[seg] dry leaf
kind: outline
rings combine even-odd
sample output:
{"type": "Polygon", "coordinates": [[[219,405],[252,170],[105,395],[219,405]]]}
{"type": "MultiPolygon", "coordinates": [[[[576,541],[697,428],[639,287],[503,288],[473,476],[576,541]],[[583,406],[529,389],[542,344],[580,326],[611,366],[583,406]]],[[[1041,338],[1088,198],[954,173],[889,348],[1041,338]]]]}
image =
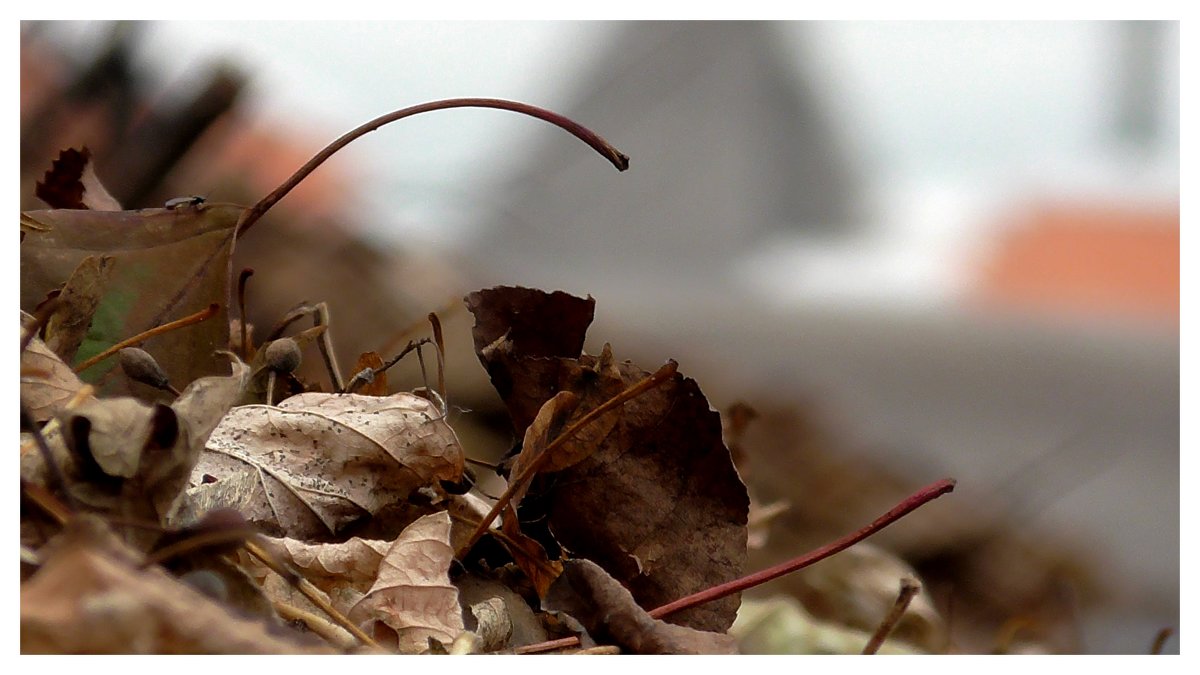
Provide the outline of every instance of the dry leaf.
{"type": "MultiPolygon", "coordinates": [[[[603,418],[580,434],[601,447],[584,460],[558,472],[539,476],[525,501],[540,499],[555,539],[576,556],[596,562],[628,588],[643,607],[655,607],[741,576],[746,558],[748,496],[722,440],[720,419],[693,381],[678,374],[669,381],[624,404],[609,421],[603,418]]],[[[650,374],[629,362],[617,363],[606,345],[600,357],[562,354],[565,343],[576,344],[587,301],[576,299],[563,328],[554,323],[531,325],[532,321],[546,321],[549,314],[535,309],[555,296],[525,289],[499,288],[468,295],[468,304],[477,317],[475,343],[494,385],[503,397],[520,434],[552,395],[565,390],[576,394],[582,399],[575,415],[583,415],[650,374]],[[527,355],[511,336],[564,336],[560,344],[546,345],[548,338],[527,338],[527,343],[544,351],[527,355]]],[[[672,615],[668,621],[705,630],[724,631],[732,624],[740,598],[735,595],[672,615]]],[[[554,306],[572,304],[558,298],[554,306]]]]}
{"type": "Polygon", "coordinates": [[[737,654],[737,642],[728,635],[697,630],[654,619],[636,603],[629,591],[597,565],[587,560],[572,559],[565,562],[563,573],[551,588],[542,606],[549,610],[566,612],[581,622],[595,640],[602,642],[613,642],[626,651],[641,654],[737,654]]]}
{"type": "Polygon", "coordinates": [[[45,333],[47,346],[62,358],[64,362],[71,362],[90,326],[101,298],[107,290],[108,280],[111,275],[113,259],[108,256],[89,256],[83,259],[68,279],[58,297],[58,304],[46,324],[45,333]]]}
{"type": "MultiPolygon", "coordinates": [[[[147,404],[127,396],[88,400],[62,416],[62,433],[47,434],[47,443],[74,497],[97,511],[164,525],[185,486],[209,432],[239,394],[247,378],[248,368],[235,360],[231,377],[210,376],[193,381],[172,406],[147,404]]],[[[21,476],[25,480],[46,486],[48,477],[42,454],[30,452],[21,456],[21,476]]],[[[159,534],[142,528],[130,537],[140,545],[149,546],[159,534]]]]}
{"type": "MultiPolygon", "coordinates": [[[[743,654],[768,655],[859,655],[870,639],[872,632],[831,622],[822,621],[812,616],[795,598],[784,595],[764,599],[746,598],[743,603],[730,634],[736,637],[743,654]]],[[[893,637],[885,641],[879,650],[878,654],[918,654],[923,652],[916,647],[893,637]]]]}
{"type": "MultiPolygon", "coordinates": [[[[799,596],[811,613],[822,620],[868,632],[874,630],[896,601],[898,583],[901,578],[919,578],[913,568],[896,556],[868,542],[863,542],[799,572],[796,579],[805,589],[799,596]]],[[[930,594],[921,583],[922,590],[914,596],[889,638],[906,642],[927,650],[939,650],[945,643],[946,629],[943,621],[933,604],[930,594]]]]}
{"type": "Polygon", "coordinates": [[[453,559],[453,551],[449,544],[450,520],[448,513],[443,512],[423,517],[406,528],[392,545],[380,565],[375,583],[367,593],[346,615],[379,641],[394,635],[388,642],[400,653],[419,653],[426,648],[429,638],[450,644],[464,629],[458,598],[458,589],[450,583],[448,572],[453,559]]]}
{"type": "Polygon", "coordinates": [[[233,654],[333,653],[326,645],[302,641],[298,635],[273,631],[265,624],[238,616],[228,608],[156,568],[140,568],[137,555],[117,539],[98,518],[85,515],[76,516],[61,535],[44,548],[45,564],[30,580],[21,585],[21,653],[130,654],[181,654],[218,653],[233,654]]]}
{"type": "Polygon", "coordinates": [[[504,648],[513,634],[513,623],[509,615],[503,600],[496,596],[485,601],[471,605],[468,609],[475,619],[476,625],[474,632],[480,639],[479,650],[483,652],[497,651],[504,648]]]}
{"type": "Polygon", "coordinates": [[[386,372],[378,372],[384,365],[384,361],[378,353],[372,351],[361,354],[351,372],[351,376],[370,368],[373,375],[366,383],[357,389],[356,393],[374,396],[386,396],[388,393],[387,376],[386,372]]]}
{"type": "Polygon", "coordinates": [[[34,336],[29,343],[20,360],[21,376],[20,394],[21,400],[28,408],[35,422],[40,423],[49,420],[63,410],[66,403],[85,385],[64,362],[38,338],[34,336]]]}
{"type": "Polygon", "coordinates": [[[72,444],[77,451],[94,461],[107,476],[127,479],[137,475],[143,450],[151,442],[152,436],[165,424],[159,420],[162,414],[158,409],[166,406],[152,406],[130,397],[118,397],[95,400],[79,406],[69,415],[65,428],[73,439],[72,444]]]}
{"type": "MultiPolygon", "coordinates": [[[[278,560],[289,564],[300,572],[329,602],[338,611],[345,614],[361,599],[374,583],[379,571],[379,566],[394,542],[353,537],[345,542],[322,544],[315,544],[288,538],[261,537],[260,542],[269,549],[278,560]]],[[[273,601],[296,607],[312,613],[321,614],[321,610],[293,585],[271,572],[258,559],[242,555],[244,564],[254,577],[259,578],[263,593],[273,601]]]]}
{"type": "MultiPolygon", "coordinates": [[[[507,642],[507,647],[512,648],[539,643],[550,639],[542,623],[526,601],[517,593],[499,581],[492,579],[487,579],[468,573],[455,579],[455,584],[459,589],[461,606],[468,608],[493,599],[498,599],[503,603],[504,613],[508,618],[513,632],[507,642]]],[[[468,613],[465,617],[469,628],[474,615],[468,613]]]]}
{"type": "MultiPolygon", "coordinates": [[[[544,467],[556,458],[550,457],[543,460],[541,458],[547,445],[560,435],[566,427],[566,422],[576,410],[580,400],[578,395],[568,391],[562,391],[546,402],[525,432],[521,450],[512,465],[509,480],[518,482],[511,498],[511,504],[516,507],[524,496],[534,475],[533,471],[536,462],[544,467]]],[[[579,447],[579,443],[571,442],[559,447],[567,452],[555,452],[581,459],[595,449],[595,445],[585,446],[582,451],[569,452],[579,447]]],[[[576,462],[559,461],[555,464],[562,464],[559,468],[564,468],[576,462]]]]}
{"type": "MultiPolygon", "coordinates": [[[[104,211],[58,209],[23,213],[23,222],[38,223],[44,230],[27,229],[21,247],[21,307],[30,312],[50,291],[61,286],[87,256],[104,255],[114,259],[106,291],[99,302],[86,337],[75,356],[80,362],[124,339],[161,324],[205,309],[215,302],[222,306],[216,316],[202,323],[156,337],[144,346],[175,383],[187,383],[198,377],[225,372],[224,359],[213,354],[228,344],[228,317],[226,311],[226,266],[231,232],[244,209],[235,205],[205,204],[195,208],[170,210],[104,211]]],[[[103,395],[138,394],[156,401],[162,393],[130,382],[124,377],[103,377],[117,365],[115,359],[105,361],[80,374],[84,380],[97,385],[103,395]]]]}
{"type": "Polygon", "coordinates": [[[78,150],[71,148],[61,151],[58,158],[52,162],[51,168],[35,186],[35,195],[52,208],[63,209],[88,209],[100,211],[118,211],[123,208],[107,191],[96,176],[91,159],[91,154],[86,146],[78,150]]]}
{"type": "Polygon", "coordinates": [[[220,506],[235,508],[268,533],[303,539],[326,538],[351,522],[407,498],[415,489],[445,480],[458,481],[464,469],[464,454],[455,434],[429,401],[404,392],[387,397],[309,393],[292,397],[276,407],[261,405],[242,406],[231,410],[212,435],[192,479],[198,485],[190,491],[203,510],[220,506]],[[217,480],[201,483],[203,475],[213,476],[217,480]]]}
{"type": "Polygon", "coordinates": [[[501,525],[501,531],[504,536],[500,540],[513,558],[516,564],[533,584],[539,598],[545,596],[551,585],[562,574],[562,563],[556,560],[550,560],[544,547],[536,540],[524,534],[520,529],[517,516],[511,504],[506,507],[501,525]]]}

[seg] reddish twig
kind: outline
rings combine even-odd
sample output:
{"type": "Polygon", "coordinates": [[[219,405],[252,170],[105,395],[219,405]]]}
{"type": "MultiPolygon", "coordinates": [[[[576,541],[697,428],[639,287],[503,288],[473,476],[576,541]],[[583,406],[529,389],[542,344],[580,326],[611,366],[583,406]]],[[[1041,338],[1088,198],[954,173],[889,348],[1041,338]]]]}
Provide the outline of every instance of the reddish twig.
{"type": "Polygon", "coordinates": [[[660,618],[688,608],[740,592],[811,565],[835,554],[863,540],[928,502],[952,491],[957,483],[952,479],[944,479],[923,488],[868,525],[853,533],[799,557],[741,578],[680,599],[651,611],[650,616],[660,618]]]}
{"type": "Polygon", "coordinates": [[[892,607],[862,650],[862,655],[872,655],[877,653],[879,649],[898,623],[914,597],[921,589],[919,582],[910,578],[902,578],[900,584],[900,591],[892,607]]]}
{"type": "Polygon", "coordinates": [[[1174,631],[1171,627],[1165,627],[1160,629],[1156,635],[1150,650],[1150,655],[1161,655],[1168,639],[1170,638],[1174,631]]]}
{"type": "Polygon", "coordinates": [[[330,143],[275,189],[250,208],[243,212],[230,236],[229,255],[227,275],[230,282],[228,292],[232,294],[233,267],[236,242],[271,208],[331,156],[356,139],[383,126],[407,117],[427,112],[466,107],[501,109],[534,117],[559,127],[575,136],[601,154],[620,171],[628,170],[629,158],[591,130],[559,114],[531,105],[509,100],[486,98],[456,98],[429,102],[412,106],[383,115],[362,125],[330,143]]]}
{"type": "MultiPolygon", "coordinates": [[[[650,616],[656,619],[742,591],[811,565],[835,554],[863,540],[928,502],[952,491],[957,483],[952,479],[943,479],[925,487],[906,498],[890,510],[865,527],[820,548],[780,564],[677,600],[650,611],[650,616]]],[[[575,637],[524,646],[521,653],[535,653],[570,646],[565,640],[577,640],[575,637]]]]}
{"type": "Polygon", "coordinates": [[[80,373],[127,347],[135,346],[151,338],[176,329],[196,324],[211,318],[217,314],[220,306],[216,303],[212,303],[205,309],[177,320],[153,328],[133,336],[114,345],[74,367],[74,372],[80,373]]]}
{"type": "Polygon", "coordinates": [[[533,460],[520,476],[511,476],[507,488],[480,523],[468,540],[456,553],[456,558],[463,559],[500,513],[509,503],[517,490],[522,484],[532,479],[560,446],[573,437],[582,429],[602,415],[631,399],[655,387],[672,378],[676,372],[678,364],[674,361],[667,361],[659,370],[624,390],[615,396],[590,411],[548,444],[539,456],[533,460]]]}

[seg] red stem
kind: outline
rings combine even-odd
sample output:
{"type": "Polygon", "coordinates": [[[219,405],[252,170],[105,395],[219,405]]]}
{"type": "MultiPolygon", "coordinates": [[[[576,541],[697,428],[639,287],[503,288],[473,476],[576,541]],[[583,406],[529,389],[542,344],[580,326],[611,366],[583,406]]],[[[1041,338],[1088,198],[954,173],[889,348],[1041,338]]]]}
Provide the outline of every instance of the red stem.
{"type": "Polygon", "coordinates": [[[928,502],[952,491],[957,483],[952,479],[944,479],[923,488],[900,503],[868,525],[855,532],[811,552],[769,568],[679,599],[650,611],[650,616],[659,619],[679,611],[749,589],[761,584],[811,565],[835,554],[863,540],[928,502]]]}
{"type": "MultiPolygon", "coordinates": [[[[943,479],[927,486],[906,498],[890,510],[865,527],[820,548],[780,564],[674,601],[650,611],[649,615],[656,619],[748,589],[808,566],[844,550],[870,536],[928,502],[952,491],[957,483],[954,479],[943,479]]],[[[557,640],[528,645],[516,649],[516,653],[535,653],[573,646],[578,643],[578,638],[565,638],[557,640]]]]}
{"type": "Polygon", "coordinates": [[[268,210],[332,155],[356,139],[389,123],[421,113],[463,107],[473,107],[501,109],[528,115],[555,125],[574,135],[606,158],[620,171],[628,169],[629,159],[597,134],[570,119],[546,109],[515,101],[487,98],[454,98],[423,103],[389,113],[368,122],[351,131],[329,144],[284,182],[243,215],[235,231],[235,236],[240,237],[268,210]]]}

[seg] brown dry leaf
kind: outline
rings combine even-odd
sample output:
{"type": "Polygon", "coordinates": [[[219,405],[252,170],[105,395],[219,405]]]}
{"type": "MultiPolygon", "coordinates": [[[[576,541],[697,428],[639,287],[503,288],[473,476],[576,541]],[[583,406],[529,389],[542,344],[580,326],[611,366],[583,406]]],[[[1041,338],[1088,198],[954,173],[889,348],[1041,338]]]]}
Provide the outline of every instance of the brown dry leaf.
{"type": "MultiPolygon", "coordinates": [[[[104,255],[114,259],[106,291],[98,303],[86,337],[75,355],[80,362],[137,333],[208,308],[213,302],[222,305],[217,315],[205,322],[158,336],[144,346],[174,383],[187,383],[200,376],[224,373],[225,361],[213,353],[227,346],[229,325],[226,307],[226,266],[231,233],[244,208],[229,204],[204,204],[194,208],[130,211],[56,210],[24,212],[22,222],[36,223],[46,229],[22,228],[26,234],[20,246],[21,268],[21,307],[30,312],[52,290],[61,286],[87,256],[104,255]]],[[[95,384],[103,395],[133,394],[157,401],[162,392],[131,383],[125,377],[105,377],[117,364],[110,358],[80,374],[84,381],[95,384]]]]}
{"type": "Polygon", "coordinates": [[[69,523],[63,533],[44,549],[45,563],[31,579],[21,585],[21,653],[130,654],[186,654],[209,653],[242,654],[333,653],[327,646],[302,640],[298,635],[271,630],[266,624],[240,617],[224,605],[213,600],[155,567],[141,569],[136,553],[119,541],[98,518],[80,514],[69,523]]]}
{"type": "Polygon", "coordinates": [[[371,380],[357,389],[357,393],[374,396],[386,396],[388,392],[387,377],[386,372],[378,372],[384,365],[384,361],[378,353],[373,351],[361,354],[351,372],[351,376],[369,368],[375,373],[371,380]]]}
{"type": "Polygon", "coordinates": [[[123,208],[108,192],[100,182],[94,171],[90,152],[86,146],[79,149],[71,148],[60,151],[59,156],[35,187],[35,195],[53,209],[88,209],[100,211],[119,211],[123,208]]]}
{"type": "MultiPolygon", "coordinates": [[[[183,490],[209,433],[240,393],[248,377],[248,368],[235,359],[232,376],[200,378],[187,387],[172,406],[145,403],[130,397],[114,397],[88,400],[62,415],[62,433],[47,434],[47,441],[55,460],[62,468],[73,494],[95,508],[163,523],[183,490]]],[[[46,468],[40,453],[25,453],[21,460],[22,478],[39,484],[46,485],[46,468]]]]}
{"type": "MultiPolygon", "coordinates": [[[[721,422],[693,380],[676,374],[672,379],[621,406],[610,423],[603,418],[580,434],[591,434],[599,449],[582,461],[559,472],[538,476],[526,499],[542,499],[555,539],[574,555],[594,561],[629,588],[642,607],[655,607],[741,576],[746,558],[748,496],[722,440],[721,422]]],[[[468,296],[468,303],[480,318],[475,329],[476,344],[494,385],[504,398],[515,426],[521,433],[555,391],[572,391],[582,399],[575,414],[582,415],[650,374],[629,362],[617,363],[606,345],[601,357],[527,354],[508,335],[564,334],[572,338],[578,333],[579,314],[568,319],[569,327],[561,331],[555,324],[529,325],[529,320],[545,320],[545,313],[524,310],[533,292],[526,289],[493,289],[468,296]],[[505,329],[503,318],[515,323],[505,329]]],[[[668,621],[704,630],[725,631],[732,624],[740,600],[735,595],[672,615],[668,621]]]]}
{"type": "Polygon", "coordinates": [[[20,358],[21,377],[20,394],[21,400],[28,408],[35,422],[41,423],[51,419],[62,410],[67,402],[85,385],[64,362],[38,338],[34,336],[20,358]]]}
{"type": "Polygon", "coordinates": [[[453,550],[449,545],[450,519],[448,512],[439,512],[422,518],[409,525],[392,545],[380,565],[375,582],[369,591],[346,615],[386,646],[405,654],[419,653],[427,647],[429,638],[450,644],[464,629],[457,589],[449,580],[449,568],[453,560],[453,550]]]}
{"type": "Polygon", "coordinates": [[[506,507],[501,525],[502,537],[501,541],[517,565],[533,584],[539,598],[545,597],[552,583],[562,574],[562,563],[556,560],[550,560],[544,547],[536,540],[524,534],[520,529],[517,516],[511,504],[506,507]]]}
{"type": "Polygon", "coordinates": [[[89,256],[83,259],[68,279],[58,296],[58,305],[47,322],[45,330],[46,344],[66,362],[72,361],[89,328],[101,298],[106,291],[114,260],[108,256],[89,256]]]}
{"type": "Polygon", "coordinates": [[[565,562],[563,573],[552,587],[542,606],[547,610],[565,612],[581,622],[595,640],[602,642],[614,642],[624,650],[639,654],[737,654],[736,639],[724,634],[697,630],[654,619],[636,603],[628,590],[596,564],[586,560],[571,559],[565,562]]]}
{"type": "MultiPolygon", "coordinates": [[[[509,478],[516,484],[510,501],[514,507],[518,505],[526,493],[534,475],[533,471],[535,462],[545,469],[548,463],[554,462],[554,457],[541,458],[546,446],[561,434],[566,427],[566,422],[576,410],[580,401],[579,396],[569,391],[561,391],[543,405],[525,433],[521,449],[512,466],[509,478]]],[[[577,462],[595,449],[595,445],[587,446],[576,452],[569,451],[580,447],[573,441],[562,445],[556,455],[578,456],[577,462]]],[[[563,464],[558,468],[564,468],[574,463],[563,460],[555,464],[563,464]]]]}
{"type": "Polygon", "coordinates": [[[594,316],[594,298],[581,299],[560,291],[549,293],[534,289],[501,286],[473,292],[464,299],[475,320],[473,335],[476,350],[495,387],[509,408],[516,429],[521,433],[531,423],[541,406],[557,389],[543,389],[532,404],[517,406],[512,401],[511,382],[503,365],[485,358],[482,353],[490,347],[502,345],[507,349],[526,358],[560,357],[575,358],[582,352],[586,331],[594,316]]]}
{"type": "MultiPolygon", "coordinates": [[[[225,411],[239,396],[248,376],[248,368],[235,359],[232,376],[200,378],[189,385],[172,406],[145,403],[127,396],[87,400],[59,418],[61,431],[46,434],[47,443],[73,497],[94,510],[144,522],[166,524],[183,491],[207,437],[225,411]]],[[[21,475],[24,480],[44,486],[49,484],[48,472],[41,452],[24,452],[21,458],[21,475]]],[[[159,538],[159,533],[145,528],[130,528],[127,540],[146,550],[159,538]]]]}
{"type": "Polygon", "coordinates": [[[193,475],[193,507],[200,513],[215,507],[235,508],[267,533],[302,539],[326,539],[349,523],[405,499],[415,490],[442,480],[459,481],[464,468],[464,453],[454,432],[429,401],[405,392],[386,397],[308,393],[292,397],[275,407],[260,405],[242,406],[231,410],[214,432],[193,475]],[[205,474],[217,480],[202,483],[205,474]]]}

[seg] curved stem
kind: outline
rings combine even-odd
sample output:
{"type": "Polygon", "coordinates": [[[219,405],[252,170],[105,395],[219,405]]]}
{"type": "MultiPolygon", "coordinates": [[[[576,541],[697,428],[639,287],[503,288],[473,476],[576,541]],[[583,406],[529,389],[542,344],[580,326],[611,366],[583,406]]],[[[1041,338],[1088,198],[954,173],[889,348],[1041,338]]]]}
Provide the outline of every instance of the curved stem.
{"type": "Polygon", "coordinates": [[[314,170],[331,156],[354,140],[389,123],[421,113],[463,107],[495,108],[528,115],[555,125],[572,134],[587,144],[611,162],[618,170],[623,171],[628,168],[629,159],[597,134],[570,119],[551,111],[528,104],[502,99],[480,98],[456,98],[423,103],[389,113],[372,120],[345,134],[324,148],[283,183],[242,215],[235,230],[235,237],[240,237],[268,210],[301,182],[314,170]]]}

